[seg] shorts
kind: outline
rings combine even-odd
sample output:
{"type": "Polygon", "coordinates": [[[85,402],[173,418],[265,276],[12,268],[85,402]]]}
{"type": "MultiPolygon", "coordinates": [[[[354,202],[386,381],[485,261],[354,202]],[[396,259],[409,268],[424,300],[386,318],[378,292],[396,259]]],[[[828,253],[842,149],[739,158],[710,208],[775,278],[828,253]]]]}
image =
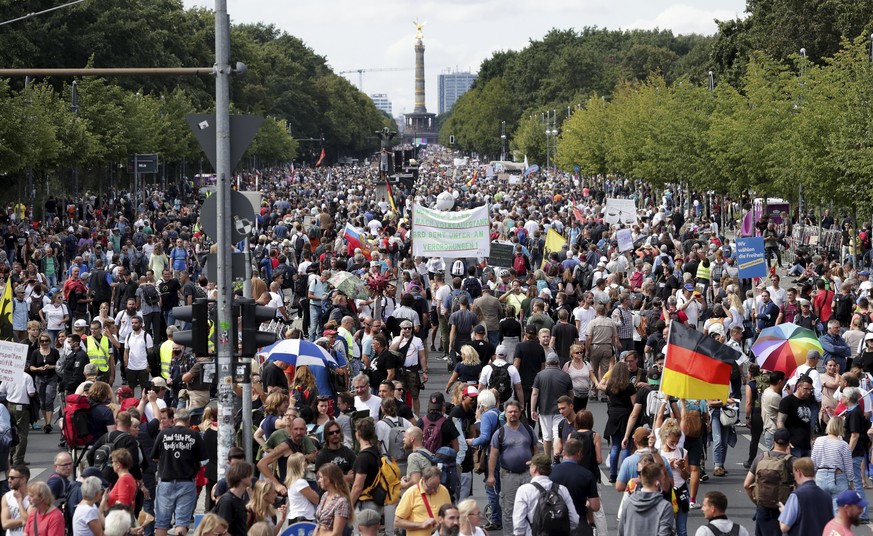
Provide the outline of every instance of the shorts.
{"type": "Polygon", "coordinates": [[[704,446],[703,437],[695,439],[690,439],[686,438],[685,441],[684,446],[687,451],[689,466],[694,466],[701,467],[703,462],[704,446]]]}
{"type": "Polygon", "coordinates": [[[563,417],[559,414],[551,415],[538,414],[538,420],[542,436],[544,441],[552,441],[554,437],[558,435],[558,425],[563,417]]]}
{"type": "Polygon", "coordinates": [[[129,387],[133,390],[138,386],[144,389],[151,379],[148,369],[139,370],[129,369],[127,371],[127,379],[129,387]]]}
{"type": "Polygon", "coordinates": [[[192,481],[159,481],[157,485],[155,508],[156,515],[155,528],[167,530],[171,528],[171,523],[175,520],[175,527],[189,527],[193,521],[193,515],[197,499],[196,484],[192,481]]]}
{"type": "Polygon", "coordinates": [[[51,378],[40,377],[38,376],[34,378],[35,386],[40,403],[40,407],[45,411],[53,411],[55,406],[55,401],[57,394],[58,381],[57,377],[51,378]]]}
{"type": "Polygon", "coordinates": [[[413,371],[405,368],[402,375],[402,381],[408,393],[411,395],[412,399],[418,399],[420,392],[418,371],[413,371]]]}

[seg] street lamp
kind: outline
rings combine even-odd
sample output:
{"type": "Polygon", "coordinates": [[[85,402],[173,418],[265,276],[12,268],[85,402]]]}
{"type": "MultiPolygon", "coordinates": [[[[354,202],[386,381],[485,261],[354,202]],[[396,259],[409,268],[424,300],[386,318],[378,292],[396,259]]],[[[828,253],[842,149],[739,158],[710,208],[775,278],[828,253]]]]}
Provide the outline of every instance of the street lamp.
{"type": "Polygon", "coordinates": [[[501,161],[506,161],[506,139],[505,124],[505,120],[501,122],[501,161]]]}
{"type": "MultiPolygon", "coordinates": [[[[74,122],[77,121],[79,109],[78,100],[77,83],[74,79],[71,86],[71,111],[74,115],[74,122]]],[[[74,195],[78,195],[78,188],[79,172],[78,167],[74,166],[72,171],[73,175],[73,191],[74,195]]]]}

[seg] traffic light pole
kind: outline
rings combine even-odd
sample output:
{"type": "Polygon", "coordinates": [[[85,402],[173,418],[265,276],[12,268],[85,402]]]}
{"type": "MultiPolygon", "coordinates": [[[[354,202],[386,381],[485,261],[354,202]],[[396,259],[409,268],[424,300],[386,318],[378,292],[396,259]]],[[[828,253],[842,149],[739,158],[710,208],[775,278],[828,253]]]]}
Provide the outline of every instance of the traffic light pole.
{"type": "Polygon", "coordinates": [[[231,243],[231,176],[229,91],[231,70],[230,61],[230,42],[229,19],[227,11],[227,0],[215,0],[215,38],[216,58],[214,68],[216,80],[216,147],[217,245],[217,265],[216,276],[218,293],[217,302],[217,322],[218,426],[218,479],[224,478],[228,453],[233,444],[234,426],[233,418],[232,365],[231,331],[232,327],[231,243]]]}

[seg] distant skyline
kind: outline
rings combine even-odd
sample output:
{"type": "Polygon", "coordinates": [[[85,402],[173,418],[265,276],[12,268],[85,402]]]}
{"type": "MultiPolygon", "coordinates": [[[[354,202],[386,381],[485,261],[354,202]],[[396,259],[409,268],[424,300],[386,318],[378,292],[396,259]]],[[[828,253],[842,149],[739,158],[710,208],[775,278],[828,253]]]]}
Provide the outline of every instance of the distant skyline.
{"type": "MultiPolygon", "coordinates": [[[[392,103],[394,115],[412,111],[414,104],[414,18],[426,22],[424,29],[427,110],[435,114],[438,110],[438,75],[449,70],[477,72],[481,62],[500,50],[522,50],[530,40],[539,40],[551,29],[597,27],[611,29],[670,29],[675,34],[714,34],[717,28],[714,19],[726,20],[745,16],[745,0],[700,0],[685,3],[667,0],[541,0],[452,0],[434,1],[386,0],[377,4],[352,0],[324,0],[318,3],[281,0],[228,0],[228,11],[233,23],[267,23],[301,39],[317,54],[324,56],[334,72],[361,69],[410,69],[401,71],[363,73],[363,93],[385,93],[392,103]]],[[[215,8],[212,0],[183,0],[184,6],[215,8]]],[[[358,88],[358,73],[342,75],[358,88]]]]}

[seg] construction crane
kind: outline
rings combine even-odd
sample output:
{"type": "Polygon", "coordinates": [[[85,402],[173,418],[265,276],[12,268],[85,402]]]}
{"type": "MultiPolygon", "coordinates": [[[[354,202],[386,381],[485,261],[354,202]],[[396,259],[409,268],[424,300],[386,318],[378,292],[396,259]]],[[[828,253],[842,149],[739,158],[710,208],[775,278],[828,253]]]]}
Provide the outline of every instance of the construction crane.
{"type": "Polygon", "coordinates": [[[357,73],[359,80],[359,85],[358,86],[360,91],[363,92],[363,73],[368,72],[387,72],[410,71],[415,70],[412,68],[367,68],[363,69],[356,69],[340,71],[338,74],[342,75],[346,74],[357,73]]]}

